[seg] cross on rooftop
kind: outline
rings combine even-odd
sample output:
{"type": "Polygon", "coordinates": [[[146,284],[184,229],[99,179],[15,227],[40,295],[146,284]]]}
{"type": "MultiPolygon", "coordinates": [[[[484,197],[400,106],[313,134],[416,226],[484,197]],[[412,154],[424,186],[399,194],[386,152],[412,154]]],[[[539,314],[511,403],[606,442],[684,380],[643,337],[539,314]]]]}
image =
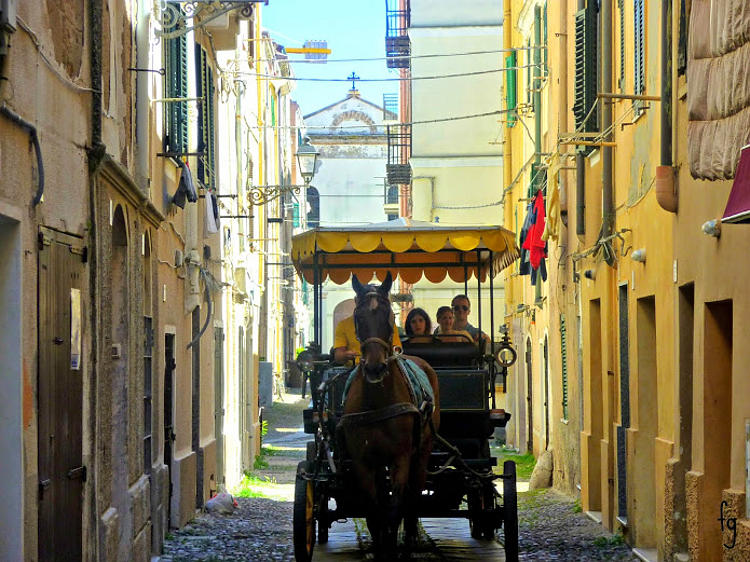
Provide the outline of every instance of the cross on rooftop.
{"type": "Polygon", "coordinates": [[[356,75],[354,71],[353,71],[351,75],[347,77],[347,79],[352,80],[352,86],[351,90],[356,92],[356,81],[361,79],[360,78],[360,77],[356,75]]]}

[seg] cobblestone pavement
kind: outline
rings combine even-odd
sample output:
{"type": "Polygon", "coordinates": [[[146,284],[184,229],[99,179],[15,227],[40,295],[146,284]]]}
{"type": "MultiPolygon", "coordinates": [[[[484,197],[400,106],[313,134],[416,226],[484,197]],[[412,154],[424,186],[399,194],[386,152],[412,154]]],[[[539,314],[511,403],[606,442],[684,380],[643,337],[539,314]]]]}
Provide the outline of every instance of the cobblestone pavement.
{"type": "MultiPolygon", "coordinates": [[[[263,445],[272,445],[276,453],[267,457],[268,466],[254,472],[257,476],[274,479],[274,484],[263,491],[274,497],[237,497],[239,506],[232,515],[200,514],[183,529],[173,531],[168,537],[161,560],[165,562],[210,561],[294,561],[292,541],[292,497],[296,464],[305,456],[305,444],[310,437],[301,432],[301,412],[306,403],[298,394],[286,394],[283,402],[277,402],[266,415],[270,428],[263,445]]],[[[619,537],[609,533],[577,509],[575,500],[551,490],[519,492],[519,533],[520,559],[526,561],[629,561],[637,559],[619,537]]],[[[495,542],[482,542],[471,539],[467,521],[460,519],[424,519],[422,523],[423,532],[418,549],[411,559],[431,560],[505,560],[502,545],[503,531],[499,531],[495,542]]],[[[315,545],[314,561],[371,560],[369,536],[361,519],[343,523],[333,523],[328,545],[315,545]]]]}

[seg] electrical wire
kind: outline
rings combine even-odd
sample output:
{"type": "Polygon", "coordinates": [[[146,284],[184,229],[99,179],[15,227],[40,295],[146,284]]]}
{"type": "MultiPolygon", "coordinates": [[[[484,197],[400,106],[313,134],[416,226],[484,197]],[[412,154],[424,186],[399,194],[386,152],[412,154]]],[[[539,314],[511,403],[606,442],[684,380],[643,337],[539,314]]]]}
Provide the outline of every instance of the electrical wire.
{"type": "MultiPolygon", "coordinates": [[[[372,127],[383,129],[391,126],[396,127],[438,123],[477,118],[504,114],[515,110],[511,110],[503,109],[482,113],[450,117],[427,120],[404,122],[397,122],[392,125],[385,124],[375,125],[364,124],[360,125],[340,125],[333,127],[325,125],[319,126],[309,125],[247,125],[255,129],[261,129],[265,128],[272,129],[301,129],[305,130],[310,134],[316,134],[312,131],[319,129],[326,130],[369,129],[372,127]]],[[[385,134],[384,130],[381,134],[385,134]]]]}
{"type": "Polygon", "coordinates": [[[82,86],[62,74],[44,52],[36,34],[19,16],[16,16],[16,20],[19,26],[31,39],[37,51],[42,59],[51,71],[65,84],[72,89],[82,92],[95,92],[96,90],[88,87],[82,86]]]}
{"type": "MultiPolygon", "coordinates": [[[[462,73],[458,73],[439,75],[400,77],[382,78],[360,78],[354,79],[358,82],[368,83],[377,82],[409,82],[423,80],[434,80],[481,75],[514,70],[521,70],[542,65],[529,64],[525,65],[511,67],[507,67],[462,73]]],[[[275,75],[242,71],[232,71],[231,74],[258,77],[265,79],[280,81],[286,80],[298,82],[351,82],[352,78],[324,78],[285,76],[279,76],[275,75]]]]}
{"type": "MultiPolygon", "coordinates": [[[[371,62],[397,60],[409,60],[427,58],[445,57],[468,56],[487,54],[492,54],[540,49],[546,49],[546,45],[540,45],[539,47],[533,46],[513,48],[456,53],[448,53],[417,55],[398,55],[386,57],[373,57],[342,59],[301,59],[295,60],[293,59],[283,60],[283,62],[314,64],[364,62],[371,62]]],[[[258,62],[273,62],[280,59],[258,59],[258,62]]]]}

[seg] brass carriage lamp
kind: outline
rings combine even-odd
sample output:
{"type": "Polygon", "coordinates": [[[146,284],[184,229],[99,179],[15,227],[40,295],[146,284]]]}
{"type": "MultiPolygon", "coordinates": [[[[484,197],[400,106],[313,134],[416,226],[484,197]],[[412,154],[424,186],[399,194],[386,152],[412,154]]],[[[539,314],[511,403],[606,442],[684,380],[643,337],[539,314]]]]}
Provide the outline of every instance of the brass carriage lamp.
{"type": "Polygon", "coordinates": [[[309,185],[316,171],[317,160],[320,153],[317,150],[310,142],[310,138],[305,136],[302,143],[297,150],[296,156],[301,174],[304,181],[305,185],[309,185]]]}

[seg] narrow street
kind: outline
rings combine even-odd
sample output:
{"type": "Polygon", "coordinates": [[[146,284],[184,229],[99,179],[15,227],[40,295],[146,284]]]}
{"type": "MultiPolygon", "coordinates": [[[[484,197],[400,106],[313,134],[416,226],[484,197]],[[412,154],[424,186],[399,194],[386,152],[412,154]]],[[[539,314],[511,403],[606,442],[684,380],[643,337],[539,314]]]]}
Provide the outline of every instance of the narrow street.
{"type": "MultiPolygon", "coordinates": [[[[268,432],[263,440],[265,453],[254,474],[253,483],[243,487],[243,491],[234,491],[238,506],[232,515],[199,514],[188,526],[168,534],[161,562],[185,562],[194,560],[279,561],[294,560],[292,537],[293,486],[297,463],[304,458],[308,436],[301,431],[302,410],[307,403],[295,388],[264,413],[264,420],[268,422],[268,432]],[[261,497],[240,497],[251,491],[261,497]]],[[[528,491],[528,481],[520,480],[519,488],[520,559],[530,561],[637,560],[619,536],[610,534],[580,511],[580,506],[573,500],[551,490],[528,491]]],[[[466,519],[421,519],[420,547],[410,558],[417,560],[451,560],[505,561],[501,529],[495,541],[478,541],[471,538],[466,519]]],[[[315,545],[313,561],[371,560],[369,535],[364,520],[355,519],[333,524],[327,545],[315,545]]]]}

